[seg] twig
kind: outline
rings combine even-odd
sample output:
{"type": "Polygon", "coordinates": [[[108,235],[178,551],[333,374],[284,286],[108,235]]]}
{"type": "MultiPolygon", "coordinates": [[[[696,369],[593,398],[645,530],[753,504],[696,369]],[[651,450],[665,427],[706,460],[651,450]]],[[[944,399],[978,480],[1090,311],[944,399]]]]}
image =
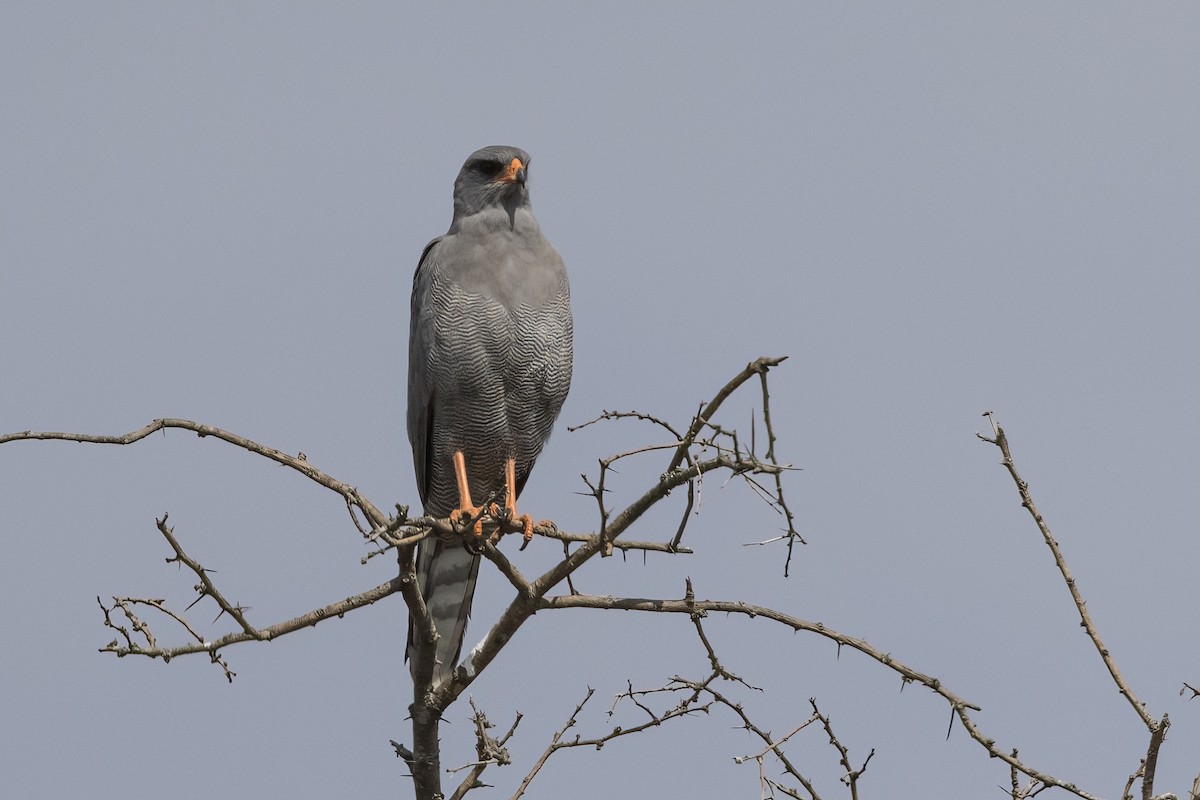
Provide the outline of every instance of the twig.
{"type": "MultiPolygon", "coordinates": [[[[656,424],[671,435],[671,443],[628,450],[602,461],[598,481],[587,485],[597,502],[602,521],[596,534],[565,534],[552,525],[540,526],[535,532],[564,542],[564,558],[535,580],[527,580],[492,542],[483,549],[515,588],[517,596],[452,678],[432,688],[418,679],[423,670],[415,657],[412,664],[417,690],[413,707],[414,749],[401,752],[411,768],[424,770],[438,759],[436,732],[443,711],[457,698],[527,619],[540,608],[543,596],[573,573],[597,553],[607,555],[616,549],[686,553],[679,541],[697,499],[697,482],[712,470],[725,470],[732,476],[770,475],[776,478],[776,493],[766,492],[760,483],[751,484],[788,517],[789,535],[796,535],[782,496],[779,475],[789,467],[774,462],[773,444],[768,449],[768,463],[759,459],[752,450],[744,451],[736,432],[717,425],[712,418],[725,400],[754,374],[762,375],[783,358],[760,358],[725,385],[695,417],[684,436],[671,424],[639,412],[605,412],[604,419],[636,418],[656,424]],[[675,452],[666,474],[618,513],[611,512],[606,503],[606,479],[615,461],[665,449],[675,452]],[[640,542],[621,539],[638,518],[677,487],[688,486],[688,506],[671,542],[640,542]],[[706,457],[697,459],[690,449],[697,444],[706,457]]],[[[415,578],[414,544],[430,536],[462,536],[464,526],[429,518],[410,519],[407,507],[397,506],[397,515],[389,518],[353,488],[314,467],[303,453],[293,456],[216,427],[179,419],[159,419],[140,429],[118,436],[25,431],[0,437],[0,444],[21,440],[55,440],[124,445],[140,441],[155,432],[173,428],[191,431],[201,438],[214,437],[288,467],[341,496],[357,530],[374,548],[364,561],[395,548],[400,572],[395,579],[365,592],[272,626],[252,626],[245,608],[228,600],[201,564],[187,555],[164,516],[158,528],[176,553],[170,560],[182,563],[197,575],[199,599],[211,596],[222,614],[228,614],[240,629],[208,642],[188,622],[159,601],[118,598],[110,610],[101,603],[107,624],[125,640],[115,639],[107,650],[120,656],[136,654],[168,660],[179,655],[205,651],[219,664],[221,648],[248,640],[267,641],[401,592],[408,607],[416,639],[431,639],[437,635],[415,578]],[[177,621],[196,641],[177,647],[159,647],[148,627],[134,612],[137,605],[147,606],[177,621]],[[119,609],[129,623],[122,625],[112,613],[119,609]]],[[[655,716],[644,724],[653,725],[682,714],[705,710],[693,699],[681,709],[655,716]]],[[[460,789],[465,794],[478,778],[477,771],[493,761],[481,757],[460,789]]],[[[504,529],[504,521],[486,518],[482,522],[504,529]]],[[[722,670],[714,675],[731,680],[734,676],[722,670]]],[[[697,631],[705,638],[697,617],[697,631]]]]}
{"type": "MultiPolygon", "coordinates": [[[[560,749],[559,745],[567,731],[574,727],[577,723],[578,716],[594,694],[595,690],[589,686],[584,698],[577,705],[565,724],[554,733],[550,744],[544,751],[538,760],[526,775],[515,793],[511,796],[510,800],[518,800],[522,795],[553,753],[560,749]]],[[[577,735],[576,741],[580,740],[577,735]]]]}
{"type": "MultiPolygon", "coordinates": [[[[781,481],[781,475],[777,473],[774,477],[776,490],[775,497],[779,508],[786,518],[787,526],[788,547],[783,576],[788,577],[793,554],[794,545],[798,541],[802,544],[806,544],[805,539],[795,530],[795,516],[787,504],[781,481]]],[[[770,409],[767,373],[765,369],[759,373],[761,386],[764,424],[768,438],[768,447],[765,458],[772,463],[777,463],[775,452],[776,437],[770,414],[770,409]]]]}
{"type": "Polygon", "coordinates": [[[202,438],[210,436],[224,441],[293,469],[313,481],[341,495],[349,504],[360,509],[373,527],[384,527],[387,523],[386,517],[372,503],[361,496],[356,488],[335,479],[313,466],[303,455],[293,456],[216,427],[183,419],[165,418],[155,420],[141,428],[123,435],[111,436],[56,432],[42,432],[26,431],[0,436],[0,445],[15,441],[28,440],[57,440],[101,444],[127,445],[137,442],[155,432],[172,428],[192,431],[202,438]]]}
{"type": "Polygon", "coordinates": [[[668,473],[676,469],[685,459],[687,450],[700,432],[704,425],[708,423],[721,405],[733,392],[755,374],[763,374],[772,367],[776,366],[787,359],[783,357],[761,357],[750,363],[724,386],[717,393],[709,403],[695,418],[687,433],[683,437],[678,449],[667,468],[668,473]]]}
{"type": "Polygon", "coordinates": [[[865,771],[876,750],[872,748],[861,767],[855,769],[850,762],[847,748],[840,741],[834,732],[829,717],[821,713],[814,698],[810,698],[809,702],[816,718],[820,720],[832,746],[836,749],[839,755],[839,761],[846,771],[841,780],[850,788],[852,800],[858,800],[857,780],[865,771]]]}
{"type": "Polygon", "coordinates": [[[808,727],[818,720],[818,716],[814,714],[794,729],[779,739],[770,739],[758,753],[739,756],[733,758],[734,763],[739,765],[750,760],[754,760],[761,761],[766,754],[772,751],[777,747],[785,743],[795,735],[808,727]]]}
{"type": "Polygon", "coordinates": [[[1139,760],[1139,765],[1135,771],[1129,775],[1126,783],[1123,788],[1122,795],[1122,800],[1133,800],[1132,793],[1132,787],[1136,780],[1144,775],[1144,771],[1146,762],[1144,758],[1139,760]]]}
{"type": "Polygon", "coordinates": [[[623,598],[587,595],[560,595],[542,598],[539,609],[589,608],[596,609],[615,609],[659,613],[678,613],[691,615],[697,612],[721,612],[771,620],[797,631],[807,631],[824,637],[843,647],[855,650],[896,672],[907,682],[919,683],[946,700],[970,737],[980,744],[992,756],[1017,769],[1023,774],[1048,785],[1064,789],[1086,800],[1098,800],[1097,796],[1075,785],[1039,771],[999,748],[994,740],[984,735],[970,715],[969,711],[979,711],[980,707],[967,701],[944,686],[939,679],[916,670],[863,640],[840,633],[818,622],[806,621],[770,608],[737,601],[718,600],[623,598]]]}
{"type": "Polygon", "coordinates": [[[603,421],[633,419],[650,422],[665,429],[677,440],[683,439],[676,429],[667,422],[656,416],[632,410],[628,411],[611,411],[605,410],[597,417],[575,426],[568,426],[567,430],[572,433],[603,421]]]}
{"type": "MultiPolygon", "coordinates": [[[[161,659],[168,661],[179,656],[202,652],[212,654],[228,646],[248,641],[269,641],[300,629],[314,626],[330,618],[339,617],[380,600],[401,590],[401,577],[397,577],[365,592],[354,595],[299,616],[270,626],[256,629],[257,636],[243,631],[232,632],[209,642],[198,635],[196,643],[174,647],[145,647],[134,644],[121,646],[111,643],[99,651],[113,653],[119,657],[138,655],[161,659]]],[[[153,601],[138,600],[137,602],[154,607],[182,623],[182,618],[164,607],[157,606],[153,601]]],[[[133,598],[118,598],[131,602],[133,598]]]]}
{"type": "Polygon", "coordinates": [[[470,790],[488,786],[480,781],[480,777],[486,768],[493,765],[506,766],[511,764],[511,757],[504,746],[513,735],[524,716],[518,712],[512,724],[505,735],[498,739],[487,733],[493,726],[471,698],[472,717],[476,730],[476,747],[478,762],[447,770],[450,775],[469,768],[471,772],[459,785],[451,796],[449,800],[461,800],[470,790]]]}
{"type": "Polygon", "coordinates": [[[998,447],[1002,454],[1002,464],[1008,471],[1018,491],[1022,505],[1034,520],[1053,557],[1081,620],[1081,624],[1097,651],[1120,693],[1126,699],[1150,734],[1150,739],[1145,760],[1142,766],[1142,799],[1152,799],[1157,759],[1162,742],[1170,723],[1169,716],[1165,713],[1161,720],[1154,719],[1123,676],[1109,650],[1100,637],[1097,627],[1091,617],[1076,581],[1065,561],[1062,551],[1044,518],[1035,504],[1026,481],[1021,478],[1015,466],[1006,434],[995,418],[993,412],[988,411],[983,414],[991,423],[995,437],[975,434],[982,440],[998,447]]]}
{"type": "Polygon", "coordinates": [[[795,778],[815,800],[819,798],[814,786],[790,761],[780,746],[783,742],[773,742],[770,733],[761,729],[751,720],[741,704],[733,701],[720,692],[712,688],[710,684],[717,675],[715,674],[702,683],[691,682],[678,677],[674,678],[675,681],[698,692],[704,692],[710,695],[714,701],[728,708],[741,720],[743,728],[752,733],[764,742],[788,774],[795,778]]]}
{"type": "Polygon", "coordinates": [[[167,526],[168,513],[160,520],[156,520],[157,528],[174,550],[176,556],[166,559],[167,563],[182,562],[202,581],[196,588],[199,594],[198,600],[206,596],[213,598],[223,612],[235,620],[249,638],[261,640],[263,636],[245,619],[244,610],[241,606],[230,603],[217,588],[208,575],[208,571],[192,558],[187,555],[173,533],[173,529],[167,526]]]}
{"type": "MultiPolygon", "coordinates": [[[[693,550],[686,547],[673,547],[671,543],[662,542],[639,541],[619,539],[609,543],[618,550],[627,551],[639,550],[643,551],[676,554],[694,554],[693,550]]],[[[535,526],[534,534],[568,543],[581,543],[593,540],[596,534],[582,534],[563,532],[552,526],[535,526]]]]}
{"type": "Polygon", "coordinates": [[[992,412],[985,412],[993,424],[995,439],[976,433],[981,440],[994,444],[1000,449],[1003,459],[1002,463],[1008,471],[1018,490],[1022,505],[1031,515],[1050,550],[1080,616],[1082,625],[1098,652],[1120,692],[1127,700],[1149,731],[1154,732],[1157,723],[1147,711],[1144,703],[1137,698],[1118,668],[1108,649],[1101,639],[1072,574],[1066,563],[1060,547],[1052,535],[1048,525],[1034,503],[1027,482],[1022,479],[1016,469],[1004,430],[996,423],[992,412]]]}
{"type": "Polygon", "coordinates": [[[530,583],[531,591],[527,596],[519,594],[504,611],[493,627],[462,661],[463,669],[456,672],[454,680],[441,683],[425,700],[431,710],[439,712],[448,706],[496,656],[516,632],[540,606],[540,598],[602,550],[608,542],[616,540],[650,508],[676,488],[700,474],[718,469],[726,469],[733,472],[750,471],[769,473],[783,468],[769,464],[744,462],[727,455],[721,455],[696,463],[693,467],[678,469],[664,476],[652,487],[613,518],[601,533],[583,543],[568,556],[530,583]]]}

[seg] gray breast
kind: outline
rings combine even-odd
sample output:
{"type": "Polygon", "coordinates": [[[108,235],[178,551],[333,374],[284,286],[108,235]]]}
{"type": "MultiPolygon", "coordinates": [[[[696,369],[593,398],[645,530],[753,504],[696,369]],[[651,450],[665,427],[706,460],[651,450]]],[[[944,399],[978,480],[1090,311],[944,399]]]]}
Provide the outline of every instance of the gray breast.
{"type": "Polygon", "coordinates": [[[442,516],[457,506],[457,490],[452,471],[453,451],[463,450],[474,503],[481,503],[503,487],[503,466],[508,457],[515,458],[518,492],[544,445],[570,386],[572,362],[572,326],[568,282],[560,257],[539,234],[528,242],[512,236],[446,236],[429,254],[419,313],[427,330],[424,364],[430,389],[427,453],[426,512],[442,516]]]}

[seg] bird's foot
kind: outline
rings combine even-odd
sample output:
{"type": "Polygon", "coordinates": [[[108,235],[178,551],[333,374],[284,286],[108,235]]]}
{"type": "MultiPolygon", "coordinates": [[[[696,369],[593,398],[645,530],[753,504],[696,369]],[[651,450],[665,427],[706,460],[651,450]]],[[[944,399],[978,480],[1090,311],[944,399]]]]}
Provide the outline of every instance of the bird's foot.
{"type": "Polygon", "coordinates": [[[523,551],[533,539],[533,535],[534,523],[532,519],[528,514],[523,514],[514,521],[520,524],[523,536],[523,542],[520,548],[523,551]]]}
{"type": "Polygon", "coordinates": [[[517,515],[515,507],[507,504],[503,506],[492,502],[487,513],[499,522],[493,541],[494,544],[502,533],[521,532],[524,540],[521,549],[523,550],[533,538],[533,530],[535,525],[529,514],[517,515]]]}
{"type": "Polygon", "coordinates": [[[477,539],[482,538],[484,508],[472,506],[467,504],[453,510],[449,514],[449,521],[456,526],[474,520],[473,531],[477,539]]]}

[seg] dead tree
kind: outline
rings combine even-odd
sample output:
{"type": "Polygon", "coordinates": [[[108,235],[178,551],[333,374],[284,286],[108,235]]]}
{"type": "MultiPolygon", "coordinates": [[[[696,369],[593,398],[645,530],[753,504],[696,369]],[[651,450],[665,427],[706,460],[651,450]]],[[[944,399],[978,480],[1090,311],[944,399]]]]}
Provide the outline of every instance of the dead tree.
{"type": "MultiPolygon", "coordinates": [[[[724,667],[704,628],[704,617],[714,612],[768,620],[782,628],[822,637],[863,655],[901,677],[902,685],[920,684],[947,703],[951,716],[988,755],[1007,764],[1011,798],[1028,798],[1052,786],[1086,800],[1102,797],[1095,790],[1050,774],[1021,759],[1016,747],[1002,746],[982,730],[971,714],[981,710],[935,677],[906,664],[871,643],[778,610],[731,599],[698,599],[689,579],[679,598],[631,598],[581,594],[571,578],[590,559],[620,551],[689,554],[683,540],[704,476],[717,474],[744,479],[780,517],[779,530],[759,543],[781,546],[785,576],[803,539],[786,498],[784,477],[791,467],[777,459],[775,430],[771,419],[767,372],[785,359],[764,357],[751,362],[702,406],[686,426],[676,426],[658,416],[636,411],[606,411],[586,425],[632,419],[648,422],[660,430],[664,441],[600,459],[597,475],[583,478],[598,507],[596,531],[576,534],[546,522],[534,528],[537,536],[560,543],[564,557],[540,576],[526,578],[503,551],[506,521],[483,517],[485,536],[475,543],[474,520],[452,521],[411,516],[405,504],[386,514],[353,487],[321,471],[301,454],[295,457],[219,428],[182,419],[160,419],[122,436],[26,431],[0,437],[0,444],[22,440],[53,440],[128,445],[161,430],[178,429],[216,438],[287,467],[340,496],[369,551],[363,560],[393,553],[399,573],[389,581],[294,618],[263,626],[251,623],[245,608],[228,600],[207,569],[187,553],[165,515],[155,525],[173,553],[168,559],[195,574],[197,601],[208,599],[233,622],[233,630],[215,639],[206,638],[185,614],[152,597],[113,596],[110,604],[97,598],[105,625],[116,634],[101,652],[164,660],[204,653],[230,682],[236,676],[225,654],[232,646],[249,641],[268,641],[349,613],[397,593],[402,596],[414,625],[414,636],[433,642],[438,635],[418,589],[414,563],[414,545],[429,536],[462,537],[477,547],[512,589],[512,598],[498,620],[444,682],[415,685],[410,746],[394,740],[391,744],[410,769],[417,799],[460,798],[481,786],[484,771],[513,763],[505,747],[522,721],[519,714],[499,738],[484,711],[471,702],[477,761],[454,770],[442,770],[439,726],[447,711],[537,612],[582,608],[685,615],[708,657],[710,673],[696,678],[676,676],[663,685],[637,689],[630,682],[613,703],[636,709],[640,720],[595,735],[571,734],[595,690],[589,689],[526,774],[512,798],[521,797],[554,754],[569,748],[594,747],[693,715],[724,711],[762,744],[757,751],[734,757],[737,763],[756,763],[761,797],[821,798],[821,791],[788,756],[785,745],[807,731],[819,731],[829,743],[830,757],[844,772],[840,782],[853,800],[875,751],[853,757],[814,698],[808,701],[812,712],[783,736],[775,736],[752,720],[735,693],[753,686],[724,667]],[[668,456],[657,480],[624,508],[609,508],[606,482],[617,461],[668,456]],[[627,536],[641,517],[677,489],[687,494],[683,512],[673,536],[640,542],[627,536]],[[758,383],[761,419],[746,437],[718,422],[718,411],[734,391],[758,383]],[[149,620],[155,616],[168,620],[185,641],[171,645],[160,644],[149,620]],[[448,795],[442,788],[443,774],[453,774],[456,785],[448,795]]],[[[1102,640],[1060,549],[1015,466],[1006,435],[988,411],[993,435],[978,438],[997,447],[1019,494],[1050,550],[1086,631],[1116,686],[1147,730],[1146,753],[1124,787],[1123,800],[1139,781],[1142,800],[1175,796],[1154,794],[1155,772],[1170,719],[1151,714],[1122,675],[1102,640]]],[[[1190,795],[1200,792],[1199,774],[1190,795]]],[[[418,665],[415,674],[432,674],[418,665]]]]}

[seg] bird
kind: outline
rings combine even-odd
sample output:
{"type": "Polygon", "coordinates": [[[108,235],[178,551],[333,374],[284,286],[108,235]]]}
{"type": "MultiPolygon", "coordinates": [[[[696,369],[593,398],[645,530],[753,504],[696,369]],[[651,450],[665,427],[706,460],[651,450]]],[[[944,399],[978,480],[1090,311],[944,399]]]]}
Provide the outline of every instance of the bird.
{"type": "MultiPolygon", "coordinates": [[[[562,258],[543,235],[531,208],[527,183],[531,158],[523,149],[509,146],[488,146],[468,156],[453,185],[453,218],[448,231],[425,246],[413,279],[410,320],[407,425],[419,493],[427,517],[476,520],[490,498],[502,498],[502,506],[487,509],[532,537],[532,518],[517,513],[516,502],[548,438],[569,391],[573,364],[573,325],[568,278],[562,258]]],[[[435,686],[452,676],[460,655],[479,569],[479,549],[470,547],[471,531],[464,537],[431,535],[418,543],[415,561],[418,585],[437,632],[431,681],[435,686]]],[[[410,617],[407,655],[415,684],[419,682],[413,625],[410,617]]],[[[473,535],[482,533],[477,521],[473,535]]]]}

